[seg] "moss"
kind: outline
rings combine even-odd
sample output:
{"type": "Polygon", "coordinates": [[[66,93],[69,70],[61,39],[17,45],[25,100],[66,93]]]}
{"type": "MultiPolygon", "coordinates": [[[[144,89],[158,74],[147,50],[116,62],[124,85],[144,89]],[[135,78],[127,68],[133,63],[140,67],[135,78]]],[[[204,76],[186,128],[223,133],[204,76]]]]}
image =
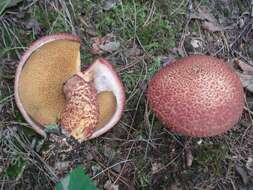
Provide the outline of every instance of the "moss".
{"type": "Polygon", "coordinates": [[[224,175],[223,164],[224,166],[223,162],[228,152],[228,148],[224,145],[214,145],[208,144],[201,147],[196,154],[194,160],[195,164],[197,164],[201,166],[200,169],[204,171],[202,172],[208,172],[212,171],[215,175],[220,176],[224,175]]]}
{"type": "Polygon", "coordinates": [[[153,17],[150,17],[150,9],[147,7],[139,3],[131,3],[127,2],[120,6],[115,7],[112,11],[108,12],[99,12],[95,19],[95,25],[100,34],[104,35],[108,33],[113,32],[124,39],[124,40],[128,40],[137,36],[145,49],[147,51],[152,54],[156,54],[160,53],[165,52],[170,48],[175,47],[176,36],[178,32],[178,28],[173,26],[175,25],[168,20],[165,19],[158,8],[155,13],[153,17]]]}

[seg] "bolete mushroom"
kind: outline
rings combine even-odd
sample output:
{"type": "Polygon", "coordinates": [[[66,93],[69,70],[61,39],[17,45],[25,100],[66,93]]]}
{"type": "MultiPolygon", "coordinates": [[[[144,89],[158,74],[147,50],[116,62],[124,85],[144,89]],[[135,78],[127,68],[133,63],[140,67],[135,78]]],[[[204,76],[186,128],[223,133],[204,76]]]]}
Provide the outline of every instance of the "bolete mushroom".
{"type": "Polygon", "coordinates": [[[159,70],[152,78],[149,84],[147,96],[148,96],[148,101],[155,114],[167,127],[180,134],[195,137],[205,137],[218,135],[225,132],[236,124],[242,113],[244,105],[244,92],[240,80],[230,65],[223,60],[209,56],[196,55],[183,58],[176,61],[159,70]]]}
{"type": "Polygon", "coordinates": [[[79,37],[69,34],[56,34],[43,37],[32,44],[22,57],[18,66],[15,79],[15,97],[17,105],[25,119],[35,131],[46,137],[44,130],[47,125],[59,123],[65,133],[72,136],[80,141],[94,138],[104,133],[114,126],[119,120],[123,111],[125,96],[122,83],[115,70],[109,62],[102,58],[98,59],[84,71],[81,72],[80,49],[80,42],[79,37]]]}

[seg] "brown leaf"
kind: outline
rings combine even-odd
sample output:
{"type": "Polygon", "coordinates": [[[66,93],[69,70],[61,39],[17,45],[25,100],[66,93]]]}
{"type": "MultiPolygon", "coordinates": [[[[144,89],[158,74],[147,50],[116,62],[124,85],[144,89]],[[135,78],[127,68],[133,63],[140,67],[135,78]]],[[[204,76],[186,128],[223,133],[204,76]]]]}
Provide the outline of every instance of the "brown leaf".
{"type": "Polygon", "coordinates": [[[24,23],[26,29],[31,30],[33,30],[35,34],[37,34],[41,32],[41,28],[40,25],[36,19],[33,18],[28,21],[29,22],[24,23]]]}
{"type": "Polygon", "coordinates": [[[215,22],[213,23],[217,22],[214,16],[211,14],[209,9],[207,8],[209,7],[203,6],[201,7],[199,7],[197,11],[191,14],[190,17],[193,19],[206,20],[210,22],[215,22]]]}
{"type": "Polygon", "coordinates": [[[239,66],[242,71],[243,72],[237,72],[239,76],[242,83],[243,87],[245,87],[248,91],[253,92],[253,66],[247,64],[241,60],[237,59],[236,61],[235,59],[235,65],[236,63],[238,67],[239,66]]]}
{"type": "Polygon", "coordinates": [[[102,54],[106,52],[110,52],[110,53],[119,49],[120,45],[120,42],[118,41],[116,41],[116,37],[112,34],[107,34],[106,36],[102,37],[97,37],[91,38],[92,44],[92,48],[90,49],[90,53],[95,54],[102,54]]]}
{"type": "Polygon", "coordinates": [[[224,29],[220,24],[208,21],[205,21],[202,23],[202,27],[207,30],[211,32],[217,32],[225,30],[224,29]]]}
{"type": "Polygon", "coordinates": [[[100,45],[99,46],[100,49],[106,52],[112,52],[118,50],[120,46],[120,42],[116,41],[112,41],[114,42],[110,42],[100,45]]]}
{"type": "Polygon", "coordinates": [[[152,166],[151,170],[153,175],[159,172],[160,170],[163,166],[161,163],[154,162],[153,164],[152,162],[152,166]]]}
{"type": "Polygon", "coordinates": [[[248,74],[253,75],[253,66],[250,65],[239,59],[237,59],[236,61],[235,59],[235,63],[240,67],[240,70],[241,68],[244,74],[248,74]]]}
{"type": "Polygon", "coordinates": [[[118,190],[119,189],[119,185],[117,185],[113,184],[110,180],[107,180],[104,186],[104,189],[107,190],[118,190]]]}
{"type": "Polygon", "coordinates": [[[170,64],[176,61],[176,57],[175,59],[174,55],[171,54],[167,55],[168,56],[162,58],[161,63],[162,61],[162,66],[165,67],[170,64]]]}
{"type": "Polygon", "coordinates": [[[125,53],[126,57],[136,57],[141,55],[142,54],[142,50],[135,46],[131,48],[126,50],[125,53]]]}
{"type": "Polygon", "coordinates": [[[104,0],[102,4],[102,8],[103,10],[108,11],[112,9],[118,4],[120,3],[120,0],[104,0]]]}
{"type": "Polygon", "coordinates": [[[193,156],[191,151],[192,150],[188,149],[186,151],[186,163],[187,167],[191,167],[192,165],[193,160],[193,156]]]}
{"type": "Polygon", "coordinates": [[[212,14],[208,7],[204,6],[202,6],[198,8],[198,10],[191,14],[190,17],[192,19],[196,19],[204,21],[202,24],[202,27],[207,30],[211,32],[216,32],[225,30],[224,29],[224,27],[223,27],[218,23],[216,19],[212,14]]]}
{"type": "Polygon", "coordinates": [[[248,157],[246,164],[246,167],[248,171],[248,174],[253,177],[253,157],[248,157]]]}
{"type": "Polygon", "coordinates": [[[243,168],[238,165],[237,164],[235,168],[236,170],[236,171],[240,176],[243,181],[243,182],[246,186],[249,182],[249,180],[250,180],[248,175],[247,174],[247,173],[244,168],[243,168]]]}
{"type": "Polygon", "coordinates": [[[251,92],[253,92],[253,75],[243,74],[245,73],[239,73],[239,76],[243,86],[244,87],[251,92]]]}

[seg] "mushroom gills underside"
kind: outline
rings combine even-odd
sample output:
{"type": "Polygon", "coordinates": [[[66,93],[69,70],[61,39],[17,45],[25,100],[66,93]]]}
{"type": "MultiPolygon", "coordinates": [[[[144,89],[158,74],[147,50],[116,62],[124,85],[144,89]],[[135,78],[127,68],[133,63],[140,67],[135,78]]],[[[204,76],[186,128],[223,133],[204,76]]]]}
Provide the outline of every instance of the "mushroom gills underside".
{"type": "Polygon", "coordinates": [[[38,49],[34,50],[26,62],[24,66],[20,77],[19,86],[18,90],[21,101],[26,111],[34,121],[42,126],[45,126],[51,124],[56,123],[60,116],[60,112],[61,112],[65,105],[65,101],[64,96],[62,92],[62,87],[64,82],[73,75],[78,72],[80,72],[80,43],[75,41],[67,40],[54,40],[41,45],[38,49]]]}

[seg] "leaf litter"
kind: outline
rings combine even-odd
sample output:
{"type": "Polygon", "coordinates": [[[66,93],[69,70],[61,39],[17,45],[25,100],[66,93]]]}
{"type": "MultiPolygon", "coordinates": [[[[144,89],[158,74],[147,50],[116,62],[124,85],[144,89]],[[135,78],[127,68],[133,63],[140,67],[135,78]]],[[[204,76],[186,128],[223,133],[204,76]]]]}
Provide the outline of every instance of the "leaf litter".
{"type": "Polygon", "coordinates": [[[242,83],[243,87],[245,87],[248,91],[253,92],[253,66],[250,65],[239,59],[235,60],[235,62],[239,68],[243,71],[241,72],[236,72],[238,73],[242,83]]]}
{"type": "Polygon", "coordinates": [[[110,33],[102,37],[95,37],[91,38],[92,47],[90,49],[90,53],[94,55],[100,55],[106,53],[111,53],[119,49],[120,47],[120,42],[116,40],[116,36],[114,34],[110,33]]]}

